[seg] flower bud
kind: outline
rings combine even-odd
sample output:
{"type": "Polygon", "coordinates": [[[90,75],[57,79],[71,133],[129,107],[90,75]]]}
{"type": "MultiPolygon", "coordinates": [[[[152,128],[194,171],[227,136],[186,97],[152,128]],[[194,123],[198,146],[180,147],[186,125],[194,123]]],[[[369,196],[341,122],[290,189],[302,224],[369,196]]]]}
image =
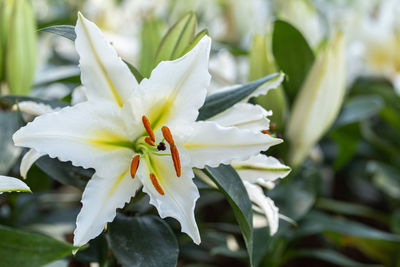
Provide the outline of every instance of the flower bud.
{"type": "Polygon", "coordinates": [[[290,142],[291,148],[289,158],[290,163],[294,166],[300,165],[308,155],[313,146],[315,145],[330,127],[338,115],[345,93],[345,47],[343,34],[339,32],[332,38],[320,52],[314,62],[302,87],[295,100],[287,127],[287,136],[290,142]]]}
{"type": "Polygon", "coordinates": [[[31,3],[27,0],[3,0],[0,5],[1,22],[0,27],[0,80],[6,80],[9,90],[13,94],[28,94],[34,77],[36,57],[36,42],[35,21],[34,12],[31,3]]]}

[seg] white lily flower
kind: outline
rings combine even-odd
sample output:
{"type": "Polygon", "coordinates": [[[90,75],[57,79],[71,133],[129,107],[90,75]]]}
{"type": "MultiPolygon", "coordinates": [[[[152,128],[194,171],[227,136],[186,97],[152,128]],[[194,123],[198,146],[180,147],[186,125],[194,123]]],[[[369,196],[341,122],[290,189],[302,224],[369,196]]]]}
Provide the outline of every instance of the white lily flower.
{"type": "Polygon", "coordinates": [[[1,176],[0,174],[0,194],[4,192],[31,192],[29,187],[23,182],[20,180],[19,179],[7,176],[1,176]]]}
{"type": "Polygon", "coordinates": [[[189,235],[196,244],[200,243],[200,237],[194,216],[195,203],[199,195],[198,190],[193,181],[193,167],[202,168],[206,165],[215,167],[222,163],[228,164],[235,159],[246,159],[282,141],[254,131],[222,126],[214,122],[196,121],[198,110],[204,103],[210,79],[208,71],[208,63],[211,41],[209,37],[204,36],[191,51],[177,60],[161,62],[153,71],[149,79],[143,79],[139,85],[126,65],[117,55],[114,49],[104,38],[97,26],[79,14],[76,30],[77,36],[75,43],[80,59],[81,79],[86,91],[88,101],[54,112],[41,115],[14,134],[13,138],[16,145],[33,148],[38,154],[46,154],[64,161],[71,161],[73,165],[88,168],[94,168],[96,172],[87,185],[82,198],[83,207],[77,219],[77,227],[74,233],[74,246],[81,246],[101,233],[107,223],[113,220],[116,214],[116,209],[124,206],[141,186],[150,197],[150,203],[156,207],[161,217],[173,217],[179,221],[183,231],[189,235]]]}

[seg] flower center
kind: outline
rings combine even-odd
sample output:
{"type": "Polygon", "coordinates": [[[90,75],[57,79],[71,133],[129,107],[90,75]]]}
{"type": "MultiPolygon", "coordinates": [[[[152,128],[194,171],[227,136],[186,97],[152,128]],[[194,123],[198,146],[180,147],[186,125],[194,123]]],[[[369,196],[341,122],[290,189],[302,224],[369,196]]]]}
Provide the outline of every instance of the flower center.
{"type": "MultiPolygon", "coordinates": [[[[181,177],[181,165],[179,153],[174,141],[172,134],[170,130],[167,126],[163,126],[161,129],[164,139],[156,145],[155,140],[155,135],[151,126],[150,122],[146,116],[142,116],[142,122],[148,136],[141,137],[135,144],[135,150],[139,152],[140,155],[136,155],[132,158],[130,170],[131,176],[134,179],[139,165],[141,156],[148,162],[149,155],[155,155],[160,156],[171,155],[177,177],[181,177]],[[170,154],[160,152],[166,150],[166,145],[163,141],[165,140],[167,142],[170,148],[170,154]]],[[[164,191],[159,183],[157,178],[155,174],[150,167],[150,179],[154,187],[159,194],[164,195],[164,191]]]]}

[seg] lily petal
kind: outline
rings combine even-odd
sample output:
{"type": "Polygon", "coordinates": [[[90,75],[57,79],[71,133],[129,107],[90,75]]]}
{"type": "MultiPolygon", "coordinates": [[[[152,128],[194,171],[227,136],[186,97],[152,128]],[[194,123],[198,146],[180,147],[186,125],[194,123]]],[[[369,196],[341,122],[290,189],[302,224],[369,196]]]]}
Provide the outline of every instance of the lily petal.
{"type": "Polygon", "coordinates": [[[176,125],[183,124],[195,121],[198,115],[198,110],[204,103],[211,76],[208,72],[208,62],[211,44],[211,40],[208,36],[204,36],[194,48],[182,57],[173,61],[163,61],[153,70],[149,79],[143,79],[135,93],[136,97],[130,99],[133,113],[135,117],[140,118],[144,115],[148,117],[154,130],[164,125],[168,125],[171,129],[176,125]]]}
{"type": "Polygon", "coordinates": [[[265,117],[272,115],[272,111],[267,111],[259,105],[255,105],[247,103],[238,103],[221,113],[207,120],[216,122],[222,126],[228,127],[231,126],[237,127],[241,129],[248,129],[258,131],[264,130],[268,130],[270,121],[270,120],[265,117]]]}
{"type": "Polygon", "coordinates": [[[121,107],[131,94],[138,84],[128,67],[117,54],[114,48],[107,42],[99,28],[95,24],[84,18],[82,14],[78,12],[78,19],[75,29],[77,37],[75,41],[75,46],[80,58],[81,80],[86,89],[87,96],[89,100],[109,100],[114,102],[121,107]]]}
{"type": "Polygon", "coordinates": [[[258,206],[262,210],[265,215],[268,222],[269,227],[271,236],[275,234],[277,232],[279,225],[279,209],[275,206],[274,202],[270,198],[265,196],[261,188],[246,181],[243,181],[244,185],[247,191],[251,201],[258,206]]]}
{"type": "Polygon", "coordinates": [[[281,163],[280,161],[273,157],[260,154],[259,155],[253,156],[246,160],[242,161],[234,160],[231,164],[235,169],[243,180],[247,181],[251,183],[259,183],[260,185],[267,186],[269,182],[272,182],[280,178],[286,177],[290,172],[291,168],[281,163]]]}
{"type": "Polygon", "coordinates": [[[150,156],[151,165],[151,169],[145,164],[141,164],[139,167],[140,179],[143,184],[143,191],[150,196],[150,204],[155,205],[161,218],[172,217],[178,220],[181,225],[181,230],[189,235],[193,239],[194,243],[199,244],[201,240],[199,232],[194,215],[195,204],[199,196],[198,190],[192,179],[194,175],[191,169],[187,167],[183,169],[181,177],[177,177],[170,157],[150,156]],[[150,173],[154,173],[156,178],[164,193],[163,195],[157,190],[150,179],[150,173]]]}
{"type": "Polygon", "coordinates": [[[58,110],[61,108],[54,109],[49,105],[41,103],[39,103],[31,101],[22,101],[17,104],[13,105],[12,109],[14,110],[18,110],[18,109],[22,112],[26,113],[30,115],[37,116],[47,113],[53,112],[58,110]]]}
{"type": "Polygon", "coordinates": [[[31,192],[30,188],[23,182],[20,180],[19,179],[7,176],[0,176],[0,194],[4,192],[11,192],[15,191],[20,192],[31,192]]]}
{"type": "MultiPolygon", "coordinates": [[[[81,246],[85,244],[90,240],[99,235],[103,230],[108,222],[112,221],[116,215],[116,209],[121,208],[134,196],[137,190],[141,187],[141,183],[139,179],[131,179],[129,171],[124,172],[124,173],[110,177],[105,178],[95,174],[93,176],[88,183],[82,197],[82,208],[77,218],[76,226],[77,226],[74,232],[74,246],[81,246]]],[[[127,165],[125,170],[129,170],[127,165]]]]}
{"type": "Polygon", "coordinates": [[[13,139],[16,146],[20,146],[32,148],[39,154],[47,154],[51,157],[56,157],[63,161],[72,161],[73,165],[88,168],[95,168],[98,173],[106,176],[113,175],[122,168],[123,162],[129,162],[132,155],[131,144],[128,140],[134,140],[128,133],[126,129],[121,110],[118,106],[109,102],[105,103],[97,102],[95,104],[90,102],[84,102],[71,107],[64,108],[58,112],[48,113],[36,118],[25,126],[20,129],[13,135],[13,139]]]}
{"type": "Polygon", "coordinates": [[[263,151],[267,150],[270,146],[278,144],[283,141],[280,139],[274,138],[269,135],[249,130],[242,130],[235,127],[224,127],[214,122],[208,121],[201,121],[193,124],[193,132],[188,138],[183,145],[186,151],[192,160],[191,165],[197,168],[202,168],[206,165],[212,167],[216,167],[221,164],[229,164],[233,160],[244,160],[263,151]]]}
{"type": "Polygon", "coordinates": [[[21,161],[20,168],[20,173],[24,180],[25,179],[27,178],[27,174],[29,170],[34,163],[36,161],[42,156],[44,155],[37,152],[33,149],[30,149],[23,157],[21,161]]]}

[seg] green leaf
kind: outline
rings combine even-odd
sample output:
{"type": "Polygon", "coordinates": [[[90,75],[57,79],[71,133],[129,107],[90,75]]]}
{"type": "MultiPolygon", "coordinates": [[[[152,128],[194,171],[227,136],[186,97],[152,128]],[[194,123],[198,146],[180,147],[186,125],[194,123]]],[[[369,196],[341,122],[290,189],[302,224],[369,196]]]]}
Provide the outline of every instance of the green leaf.
{"type": "Polygon", "coordinates": [[[140,69],[144,76],[148,78],[152,70],[154,57],[161,40],[161,32],[160,34],[161,22],[156,18],[152,17],[144,22],[141,33],[141,43],[140,64],[139,62],[140,69]]]}
{"type": "Polygon", "coordinates": [[[199,113],[197,120],[205,120],[214,116],[224,111],[229,108],[233,105],[245,99],[251,95],[255,90],[261,86],[267,86],[268,83],[272,83],[281,78],[282,73],[275,73],[252,82],[243,85],[230,90],[225,91],[213,94],[207,97],[203,106],[200,108],[199,113]]]}
{"type": "Polygon", "coordinates": [[[21,148],[14,146],[12,139],[12,135],[23,125],[17,112],[4,111],[4,112],[0,111],[0,171],[0,175],[5,175],[9,172],[12,167],[16,162],[21,152],[21,148]]]}
{"type": "Polygon", "coordinates": [[[374,219],[380,222],[387,223],[389,222],[389,216],[376,210],[369,208],[369,207],[357,204],[330,199],[324,198],[320,198],[316,203],[316,207],[322,209],[333,212],[335,212],[346,215],[357,216],[374,219]]]}
{"type": "Polygon", "coordinates": [[[382,231],[360,223],[348,220],[343,218],[331,216],[320,212],[312,211],[306,216],[304,220],[300,225],[300,227],[296,233],[296,235],[303,235],[305,234],[310,235],[323,232],[332,232],[337,233],[348,236],[352,236],[357,237],[374,240],[381,240],[393,242],[400,242],[400,237],[396,235],[382,231]]]}
{"type": "Polygon", "coordinates": [[[1,266],[36,267],[40,267],[55,260],[60,259],[71,253],[73,249],[73,246],[67,243],[62,242],[43,235],[26,232],[9,228],[4,226],[0,226],[0,252],[1,266]]]}
{"type": "Polygon", "coordinates": [[[122,215],[118,215],[110,225],[109,230],[109,239],[112,251],[117,259],[123,266],[162,267],[176,266],[179,252],[178,243],[174,234],[168,224],[156,216],[130,217],[122,215]]]}
{"type": "Polygon", "coordinates": [[[35,163],[39,168],[53,179],[61,183],[77,187],[81,189],[84,189],[89,178],[93,175],[94,171],[92,170],[74,166],[69,162],[62,162],[57,159],[50,158],[49,156],[44,156],[39,158],[35,163]]]}
{"type": "Polygon", "coordinates": [[[167,60],[171,60],[176,59],[183,55],[187,48],[191,43],[195,35],[197,24],[197,19],[195,13],[190,12],[184,16],[170,28],[166,35],[163,38],[157,50],[155,57],[153,61],[153,68],[157,66],[159,62],[167,60]]]}
{"type": "Polygon", "coordinates": [[[76,38],[75,27],[71,25],[54,25],[56,26],[51,26],[40,29],[37,31],[47,32],[59,35],[64,37],[73,41],[75,41],[76,38]]]}
{"type": "Polygon", "coordinates": [[[367,95],[363,96],[357,96],[350,99],[346,102],[343,108],[341,113],[338,117],[337,121],[335,123],[335,127],[341,126],[355,122],[361,121],[366,119],[372,116],[377,114],[383,108],[385,104],[382,98],[378,95],[367,95]]]}
{"type": "Polygon", "coordinates": [[[334,264],[338,266],[359,267],[376,267],[381,265],[364,264],[355,261],[333,250],[327,249],[300,249],[302,250],[289,251],[286,256],[286,260],[294,258],[314,258],[318,259],[334,264]]]}
{"type": "Polygon", "coordinates": [[[140,83],[144,77],[139,71],[139,70],[132,65],[126,61],[124,61],[127,65],[131,72],[135,77],[138,83],[140,83]]]}
{"type": "Polygon", "coordinates": [[[218,187],[219,189],[225,196],[232,208],[241,230],[247,249],[250,261],[250,265],[253,266],[253,215],[251,202],[241,179],[234,169],[228,165],[221,165],[217,168],[212,168],[207,166],[205,169],[201,170],[202,174],[197,171],[195,173],[200,176],[203,174],[210,178],[218,187]]]}
{"type": "Polygon", "coordinates": [[[21,1],[14,1],[10,21],[8,34],[6,58],[7,62],[7,67],[6,71],[8,84],[11,93],[21,95],[29,94],[34,76],[36,64],[36,57],[37,53],[36,48],[36,43],[35,18],[33,9],[30,1],[23,0],[21,1]]]}
{"type": "Polygon", "coordinates": [[[280,69],[287,75],[287,78],[283,85],[290,102],[293,103],[294,99],[301,87],[303,82],[307,75],[315,59],[314,53],[304,37],[293,25],[281,20],[277,20],[274,24],[272,49],[275,60],[280,69]]]}

